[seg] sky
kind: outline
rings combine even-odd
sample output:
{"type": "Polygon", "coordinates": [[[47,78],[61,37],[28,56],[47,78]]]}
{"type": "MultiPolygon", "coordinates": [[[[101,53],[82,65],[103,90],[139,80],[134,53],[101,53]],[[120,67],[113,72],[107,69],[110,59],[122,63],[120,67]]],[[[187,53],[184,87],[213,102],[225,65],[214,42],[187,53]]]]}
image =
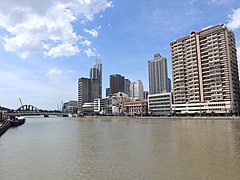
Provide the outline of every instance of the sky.
{"type": "Polygon", "coordinates": [[[55,0],[0,0],[0,105],[12,109],[16,109],[21,106],[19,99],[25,104],[31,104],[40,109],[53,110],[59,108],[64,101],[77,100],[77,91],[78,77],[89,77],[89,70],[93,65],[96,58],[100,58],[103,65],[103,95],[105,95],[105,88],[109,87],[109,75],[114,74],[120,74],[131,81],[142,80],[145,90],[148,90],[148,72],[147,61],[152,60],[154,54],[159,53],[168,60],[168,75],[171,79],[171,65],[170,42],[187,35],[193,30],[200,31],[205,28],[219,24],[224,24],[230,29],[234,31],[238,50],[238,58],[240,62],[240,0],[234,0],[161,0],[55,0]]]}

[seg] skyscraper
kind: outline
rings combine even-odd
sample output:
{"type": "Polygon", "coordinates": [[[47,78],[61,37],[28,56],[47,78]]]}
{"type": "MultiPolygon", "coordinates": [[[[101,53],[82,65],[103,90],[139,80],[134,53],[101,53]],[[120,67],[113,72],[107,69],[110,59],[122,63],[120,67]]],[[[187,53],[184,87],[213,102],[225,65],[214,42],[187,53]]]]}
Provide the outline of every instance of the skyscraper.
{"type": "Polygon", "coordinates": [[[82,110],[82,107],[85,102],[91,102],[91,80],[87,78],[82,78],[84,77],[80,78],[79,77],[78,84],[78,105],[79,111],[81,114],[82,110]]]}
{"type": "Polygon", "coordinates": [[[144,96],[144,88],[141,80],[137,80],[136,82],[132,82],[130,85],[130,97],[133,99],[137,99],[142,100],[144,99],[143,94],[144,96]]]}
{"type": "Polygon", "coordinates": [[[218,25],[198,32],[193,31],[188,35],[172,42],[171,43],[172,68],[173,86],[174,93],[173,96],[174,101],[173,108],[177,114],[192,113],[218,113],[216,114],[238,113],[239,91],[239,84],[238,69],[235,40],[234,33],[223,25],[218,25]]]}
{"type": "Polygon", "coordinates": [[[148,65],[149,81],[149,94],[154,94],[166,92],[168,91],[168,84],[167,65],[167,59],[163,57],[159,54],[155,54],[154,56],[154,60],[152,60],[148,61],[148,65]]]}
{"type": "Polygon", "coordinates": [[[94,63],[94,67],[90,69],[90,79],[97,79],[99,82],[99,96],[101,99],[102,95],[102,64],[100,59],[98,58],[97,58],[94,63]]]}
{"type": "Polygon", "coordinates": [[[124,79],[124,93],[126,93],[129,97],[130,95],[130,85],[131,81],[128,79],[124,79]]]}
{"type": "Polygon", "coordinates": [[[168,78],[168,92],[171,92],[172,89],[171,80],[172,79],[168,78]]]}
{"type": "Polygon", "coordinates": [[[100,59],[96,59],[95,64],[94,62],[94,67],[90,69],[90,78],[85,78],[83,77],[78,79],[78,102],[79,112],[82,113],[82,108],[83,104],[89,102],[93,102],[95,98],[102,98],[102,65],[100,59]]]}
{"type": "Polygon", "coordinates": [[[110,88],[111,94],[120,92],[124,92],[124,76],[122,76],[118,74],[113,74],[115,75],[110,75],[110,88]]]}

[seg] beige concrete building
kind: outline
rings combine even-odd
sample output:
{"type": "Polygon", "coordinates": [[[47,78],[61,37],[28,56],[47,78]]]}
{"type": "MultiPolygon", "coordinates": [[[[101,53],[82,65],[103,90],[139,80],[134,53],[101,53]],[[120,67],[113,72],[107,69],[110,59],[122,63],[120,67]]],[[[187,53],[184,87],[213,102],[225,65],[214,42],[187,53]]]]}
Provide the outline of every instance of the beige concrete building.
{"type": "Polygon", "coordinates": [[[125,114],[127,116],[144,116],[148,115],[148,101],[144,100],[129,100],[131,101],[123,102],[124,115],[125,114]]]}
{"type": "Polygon", "coordinates": [[[218,25],[203,30],[199,32],[192,31],[189,35],[171,42],[172,69],[173,93],[173,111],[178,114],[208,113],[219,114],[238,114],[239,90],[239,83],[236,47],[234,33],[223,25],[218,25]]]}

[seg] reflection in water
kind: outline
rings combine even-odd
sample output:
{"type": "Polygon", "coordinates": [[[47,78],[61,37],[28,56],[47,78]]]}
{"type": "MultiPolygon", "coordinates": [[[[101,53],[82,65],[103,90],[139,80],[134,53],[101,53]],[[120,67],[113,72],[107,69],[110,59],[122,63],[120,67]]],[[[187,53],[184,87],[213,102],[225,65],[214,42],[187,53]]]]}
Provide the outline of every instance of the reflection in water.
{"type": "Polygon", "coordinates": [[[80,119],[60,118],[28,118],[23,126],[11,129],[0,138],[0,150],[1,154],[0,173],[0,179],[93,179],[240,179],[240,121],[224,120],[178,120],[113,118],[103,117],[105,118],[84,118],[80,119]]]}

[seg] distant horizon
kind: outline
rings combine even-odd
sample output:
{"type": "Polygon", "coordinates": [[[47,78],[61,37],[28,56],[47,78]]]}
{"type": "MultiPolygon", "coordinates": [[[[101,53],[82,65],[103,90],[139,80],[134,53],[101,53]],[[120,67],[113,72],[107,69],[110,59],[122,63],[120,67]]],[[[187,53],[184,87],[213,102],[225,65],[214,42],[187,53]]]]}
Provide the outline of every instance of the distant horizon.
{"type": "Polygon", "coordinates": [[[100,58],[103,65],[103,97],[108,86],[109,88],[109,75],[114,74],[119,74],[133,82],[140,79],[143,83],[144,89],[148,91],[148,70],[147,61],[153,59],[154,54],[159,53],[168,60],[168,77],[172,80],[170,42],[188,35],[193,30],[197,31],[220,24],[224,24],[230,29],[234,31],[237,47],[238,62],[240,58],[240,2],[236,0],[204,0],[200,2],[195,0],[177,1],[161,1],[157,0],[141,1],[122,1],[100,0],[93,1],[85,0],[81,1],[39,0],[34,1],[28,0],[21,2],[17,0],[11,0],[11,2],[0,1],[0,34],[1,40],[0,55],[0,106],[15,109],[20,107],[19,98],[21,98],[24,104],[31,104],[40,109],[52,110],[57,109],[57,104],[71,100],[77,100],[77,83],[79,77],[89,77],[89,72],[96,58],[100,58]]]}

